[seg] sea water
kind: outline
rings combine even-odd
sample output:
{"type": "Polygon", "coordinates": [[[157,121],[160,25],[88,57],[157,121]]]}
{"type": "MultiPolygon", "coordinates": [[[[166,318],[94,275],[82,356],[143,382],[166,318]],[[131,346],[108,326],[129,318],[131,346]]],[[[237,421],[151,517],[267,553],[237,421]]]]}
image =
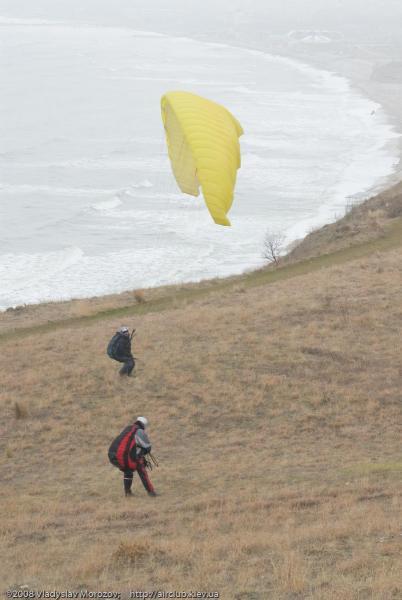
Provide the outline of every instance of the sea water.
{"type": "Polygon", "coordinates": [[[305,235],[308,231],[340,216],[349,200],[384,182],[396,165],[396,135],[381,107],[357,93],[344,78],[293,61],[251,50],[123,28],[80,25],[36,19],[4,18],[0,18],[0,73],[3,84],[0,96],[0,309],[20,304],[83,297],[233,274],[263,265],[264,236],[281,234],[287,243],[305,235]],[[172,176],[166,150],[159,105],[161,95],[170,90],[187,90],[223,104],[240,120],[246,134],[241,138],[242,161],[230,217],[232,228],[214,225],[202,199],[181,195],[172,176]]]}

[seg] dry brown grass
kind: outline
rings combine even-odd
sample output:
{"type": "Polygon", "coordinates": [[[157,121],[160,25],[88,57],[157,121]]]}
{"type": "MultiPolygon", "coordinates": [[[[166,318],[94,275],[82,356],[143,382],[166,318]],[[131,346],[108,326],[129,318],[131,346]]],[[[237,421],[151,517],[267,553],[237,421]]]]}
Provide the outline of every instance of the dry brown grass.
{"type": "Polygon", "coordinates": [[[15,418],[18,419],[23,419],[27,417],[27,411],[26,406],[18,402],[15,402],[14,406],[14,410],[15,418]]]}
{"type": "Polygon", "coordinates": [[[363,204],[351,204],[347,207],[345,216],[333,223],[314,231],[303,240],[287,257],[287,261],[293,261],[337,251],[348,247],[352,244],[358,244],[377,239],[387,233],[394,221],[402,216],[402,182],[365,201],[363,204]]]}
{"type": "Polygon", "coordinates": [[[146,298],[145,294],[143,290],[136,290],[134,293],[134,297],[137,303],[141,304],[146,302],[146,298]]]}
{"type": "Polygon", "coordinates": [[[0,507],[1,512],[0,543],[4,550],[0,576],[3,587],[26,584],[33,588],[106,589],[218,590],[225,599],[391,600],[402,597],[402,452],[401,448],[402,250],[395,250],[287,280],[252,288],[239,287],[195,299],[186,306],[145,314],[132,325],[137,327],[138,378],[120,380],[116,365],[104,354],[108,339],[120,322],[119,316],[1,342],[0,401],[1,410],[0,507]],[[107,461],[107,446],[120,429],[141,412],[150,418],[154,450],[162,465],[150,474],[161,497],[148,498],[136,479],[134,498],[123,498],[121,476],[107,461]],[[15,405],[26,408],[25,418],[16,418],[15,405]]]}

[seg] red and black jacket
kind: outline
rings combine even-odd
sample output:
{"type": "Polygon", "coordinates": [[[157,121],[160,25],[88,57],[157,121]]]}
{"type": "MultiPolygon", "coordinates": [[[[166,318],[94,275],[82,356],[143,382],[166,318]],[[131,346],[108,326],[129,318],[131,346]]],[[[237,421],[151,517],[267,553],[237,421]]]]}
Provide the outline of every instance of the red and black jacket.
{"type": "Polygon", "coordinates": [[[138,422],[133,425],[127,426],[112,443],[109,449],[108,454],[110,462],[122,470],[135,470],[137,467],[137,460],[135,456],[136,446],[135,435],[138,429],[142,429],[141,425],[138,422]]]}

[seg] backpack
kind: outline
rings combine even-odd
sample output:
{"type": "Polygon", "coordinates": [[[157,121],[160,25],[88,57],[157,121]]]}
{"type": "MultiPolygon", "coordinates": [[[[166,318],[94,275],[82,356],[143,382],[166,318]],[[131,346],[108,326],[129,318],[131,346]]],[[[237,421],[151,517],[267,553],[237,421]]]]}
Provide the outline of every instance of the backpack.
{"type": "Polygon", "coordinates": [[[130,469],[135,470],[136,465],[133,459],[133,452],[135,454],[136,441],[135,436],[138,429],[138,425],[133,425],[126,427],[112,443],[109,449],[108,454],[109,459],[112,464],[122,470],[130,469]]]}
{"type": "Polygon", "coordinates": [[[111,339],[108,344],[107,349],[107,354],[110,358],[115,359],[116,359],[116,352],[120,336],[120,333],[117,332],[111,339]]]}

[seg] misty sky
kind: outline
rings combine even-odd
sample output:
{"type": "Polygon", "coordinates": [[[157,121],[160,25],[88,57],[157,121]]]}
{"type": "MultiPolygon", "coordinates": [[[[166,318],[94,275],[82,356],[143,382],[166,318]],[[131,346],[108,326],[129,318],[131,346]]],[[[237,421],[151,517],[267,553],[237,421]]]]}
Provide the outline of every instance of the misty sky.
{"type": "Polygon", "coordinates": [[[342,31],[348,35],[388,39],[398,33],[402,27],[402,2],[398,0],[279,0],[205,0],[201,3],[195,0],[156,0],[146,3],[141,0],[72,0],[0,0],[0,16],[47,18],[52,19],[62,18],[71,20],[114,25],[121,25],[125,23],[131,27],[144,28],[186,35],[226,32],[238,29],[242,34],[251,36],[254,31],[278,34],[285,33],[291,29],[320,28],[342,31]]]}

